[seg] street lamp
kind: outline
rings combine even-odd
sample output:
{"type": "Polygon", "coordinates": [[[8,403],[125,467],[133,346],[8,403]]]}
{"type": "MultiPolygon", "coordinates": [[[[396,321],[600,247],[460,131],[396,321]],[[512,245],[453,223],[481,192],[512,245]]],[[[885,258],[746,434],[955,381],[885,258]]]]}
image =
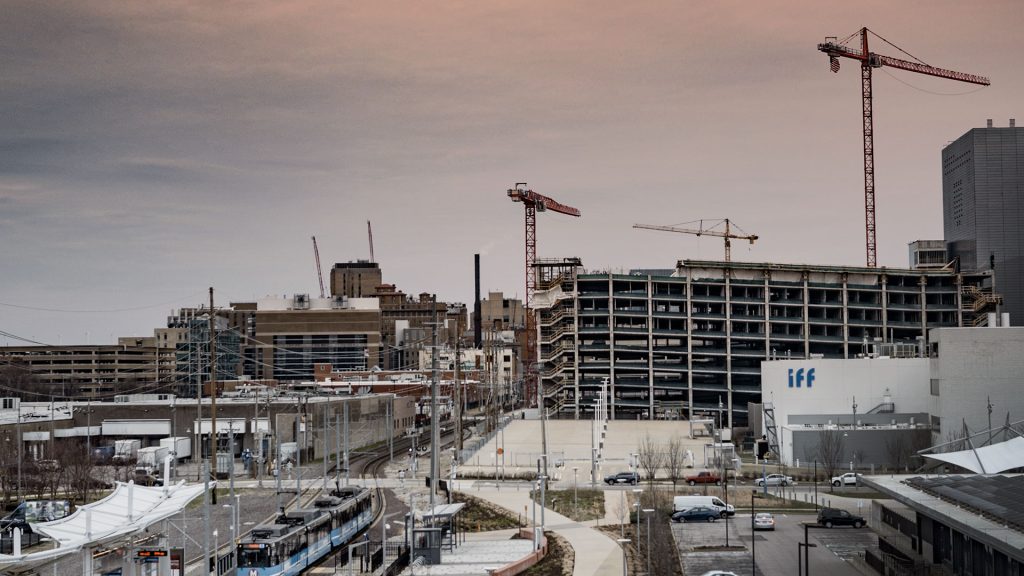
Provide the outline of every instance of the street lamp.
{"type": "Polygon", "coordinates": [[[616,540],[622,549],[623,555],[623,568],[622,572],[623,576],[628,576],[626,548],[625,545],[632,541],[629,539],[621,538],[616,540]]]}
{"type": "Polygon", "coordinates": [[[798,542],[798,576],[810,576],[809,568],[808,548],[818,547],[813,543],[798,542]],[[801,559],[801,552],[803,555],[803,559],[801,559]]]}
{"type": "Polygon", "coordinates": [[[646,556],[647,576],[651,576],[651,554],[650,550],[651,546],[650,541],[650,522],[651,514],[656,510],[648,508],[649,509],[642,509],[645,514],[647,526],[647,531],[646,536],[647,540],[646,544],[647,548],[646,556]]]}
{"type": "Polygon", "coordinates": [[[755,535],[755,519],[756,515],[755,504],[755,500],[757,496],[757,490],[753,488],[751,498],[751,541],[752,563],[752,575],[756,575],[756,558],[755,535]]]}
{"type": "Polygon", "coordinates": [[[232,511],[232,543],[237,545],[240,527],[239,525],[240,515],[240,494],[235,494],[232,498],[234,503],[225,504],[221,506],[224,508],[230,508],[232,511]]]}
{"type": "Polygon", "coordinates": [[[574,477],[574,481],[573,485],[574,489],[574,513],[579,519],[578,508],[578,467],[573,467],[574,477]]]}
{"type": "Polygon", "coordinates": [[[852,413],[853,417],[852,428],[857,430],[857,426],[856,415],[858,406],[854,395],[852,402],[852,413]]]}

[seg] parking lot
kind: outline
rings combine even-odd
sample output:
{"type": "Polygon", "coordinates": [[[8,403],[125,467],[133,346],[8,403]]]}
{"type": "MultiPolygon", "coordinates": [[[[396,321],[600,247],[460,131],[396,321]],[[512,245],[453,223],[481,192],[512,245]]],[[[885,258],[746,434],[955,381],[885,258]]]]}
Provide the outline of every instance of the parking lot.
{"type": "MultiPolygon", "coordinates": [[[[752,576],[751,530],[749,514],[740,514],[727,521],[673,524],[672,528],[685,574],[699,574],[712,569],[729,570],[741,576],[752,576]],[[729,549],[715,550],[709,548],[724,547],[726,543],[726,526],[728,522],[729,549]]],[[[859,570],[857,558],[862,556],[865,548],[876,544],[876,536],[867,529],[839,528],[827,529],[812,527],[808,532],[809,542],[817,547],[810,548],[809,557],[812,574],[826,574],[830,576],[858,576],[864,573],[859,570]]],[[[775,516],[777,528],[773,531],[758,531],[754,536],[754,553],[757,565],[757,576],[790,576],[797,573],[797,544],[804,541],[804,522],[814,522],[814,515],[792,515],[780,514],[775,516]]]]}

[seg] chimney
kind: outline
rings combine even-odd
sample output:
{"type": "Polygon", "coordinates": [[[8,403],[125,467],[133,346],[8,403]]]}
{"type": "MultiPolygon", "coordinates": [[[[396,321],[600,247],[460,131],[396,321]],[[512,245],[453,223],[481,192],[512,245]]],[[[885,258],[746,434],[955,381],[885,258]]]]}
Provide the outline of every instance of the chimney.
{"type": "Polygon", "coordinates": [[[992,119],[987,119],[987,128],[991,128],[993,127],[993,123],[992,119]]]}
{"type": "Polygon", "coordinates": [[[1014,126],[1015,128],[1015,119],[1011,118],[1009,120],[1009,127],[1013,128],[1014,126]]]}
{"type": "Polygon", "coordinates": [[[480,283],[480,254],[474,254],[475,274],[475,292],[474,315],[474,346],[478,349],[482,347],[482,337],[480,283]]]}

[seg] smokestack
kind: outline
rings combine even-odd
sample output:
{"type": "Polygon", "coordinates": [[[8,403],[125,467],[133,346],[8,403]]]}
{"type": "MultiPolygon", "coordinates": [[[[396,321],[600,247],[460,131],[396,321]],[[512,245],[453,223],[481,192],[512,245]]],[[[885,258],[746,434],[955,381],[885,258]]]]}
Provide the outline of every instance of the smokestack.
{"type": "Polygon", "coordinates": [[[475,290],[474,313],[474,346],[478,349],[482,348],[482,337],[480,283],[480,253],[474,254],[475,272],[475,290]]]}
{"type": "Polygon", "coordinates": [[[993,120],[991,119],[987,119],[987,128],[992,128],[993,126],[993,120]]]}
{"type": "Polygon", "coordinates": [[[1015,119],[1011,118],[1009,120],[1009,127],[1013,128],[1014,126],[1015,128],[1015,119]]]}

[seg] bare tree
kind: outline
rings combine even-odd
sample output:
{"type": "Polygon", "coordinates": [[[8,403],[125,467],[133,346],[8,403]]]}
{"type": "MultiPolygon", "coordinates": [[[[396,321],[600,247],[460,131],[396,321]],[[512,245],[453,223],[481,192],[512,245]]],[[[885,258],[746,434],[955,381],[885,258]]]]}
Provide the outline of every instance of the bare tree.
{"type": "Polygon", "coordinates": [[[18,476],[17,471],[18,465],[16,448],[14,448],[13,434],[9,430],[4,439],[3,449],[0,453],[0,493],[2,493],[4,507],[8,508],[17,491],[18,476]]]}
{"type": "Polygon", "coordinates": [[[87,502],[91,491],[98,483],[93,477],[94,465],[91,455],[87,453],[85,443],[81,442],[64,442],[58,450],[58,458],[61,462],[65,471],[68,490],[76,501],[82,503],[87,502]]]}
{"type": "Polygon", "coordinates": [[[657,470],[661,465],[664,455],[659,445],[647,434],[642,440],[638,449],[638,458],[640,467],[643,468],[647,475],[648,483],[653,484],[657,470]]]}
{"type": "Polygon", "coordinates": [[[827,479],[835,476],[839,468],[845,449],[845,439],[841,430],[837,429],[826,429],[821,432],[818,439],[818,459],[822,462],[827,479]]]}
{"type": "Polygon", "coordinates": [[[664,463],[668,476],[672,482],[673,488],[675,489],[678,481],[684,477],[686,455],[685,452],[685,446],[681,438],[677,434],[669,439],[665,454],[664,463]]]}
{"type": "Polygon", "coordinates": [[[886,439],[886,450],[889,458],[889,462],[897,471],[909,468],[912,464],[916,466],[919,462],[918,451],[928,447],[930,443],[930,430],[913,430],[907,434],[901,433],[886,439]]]}

